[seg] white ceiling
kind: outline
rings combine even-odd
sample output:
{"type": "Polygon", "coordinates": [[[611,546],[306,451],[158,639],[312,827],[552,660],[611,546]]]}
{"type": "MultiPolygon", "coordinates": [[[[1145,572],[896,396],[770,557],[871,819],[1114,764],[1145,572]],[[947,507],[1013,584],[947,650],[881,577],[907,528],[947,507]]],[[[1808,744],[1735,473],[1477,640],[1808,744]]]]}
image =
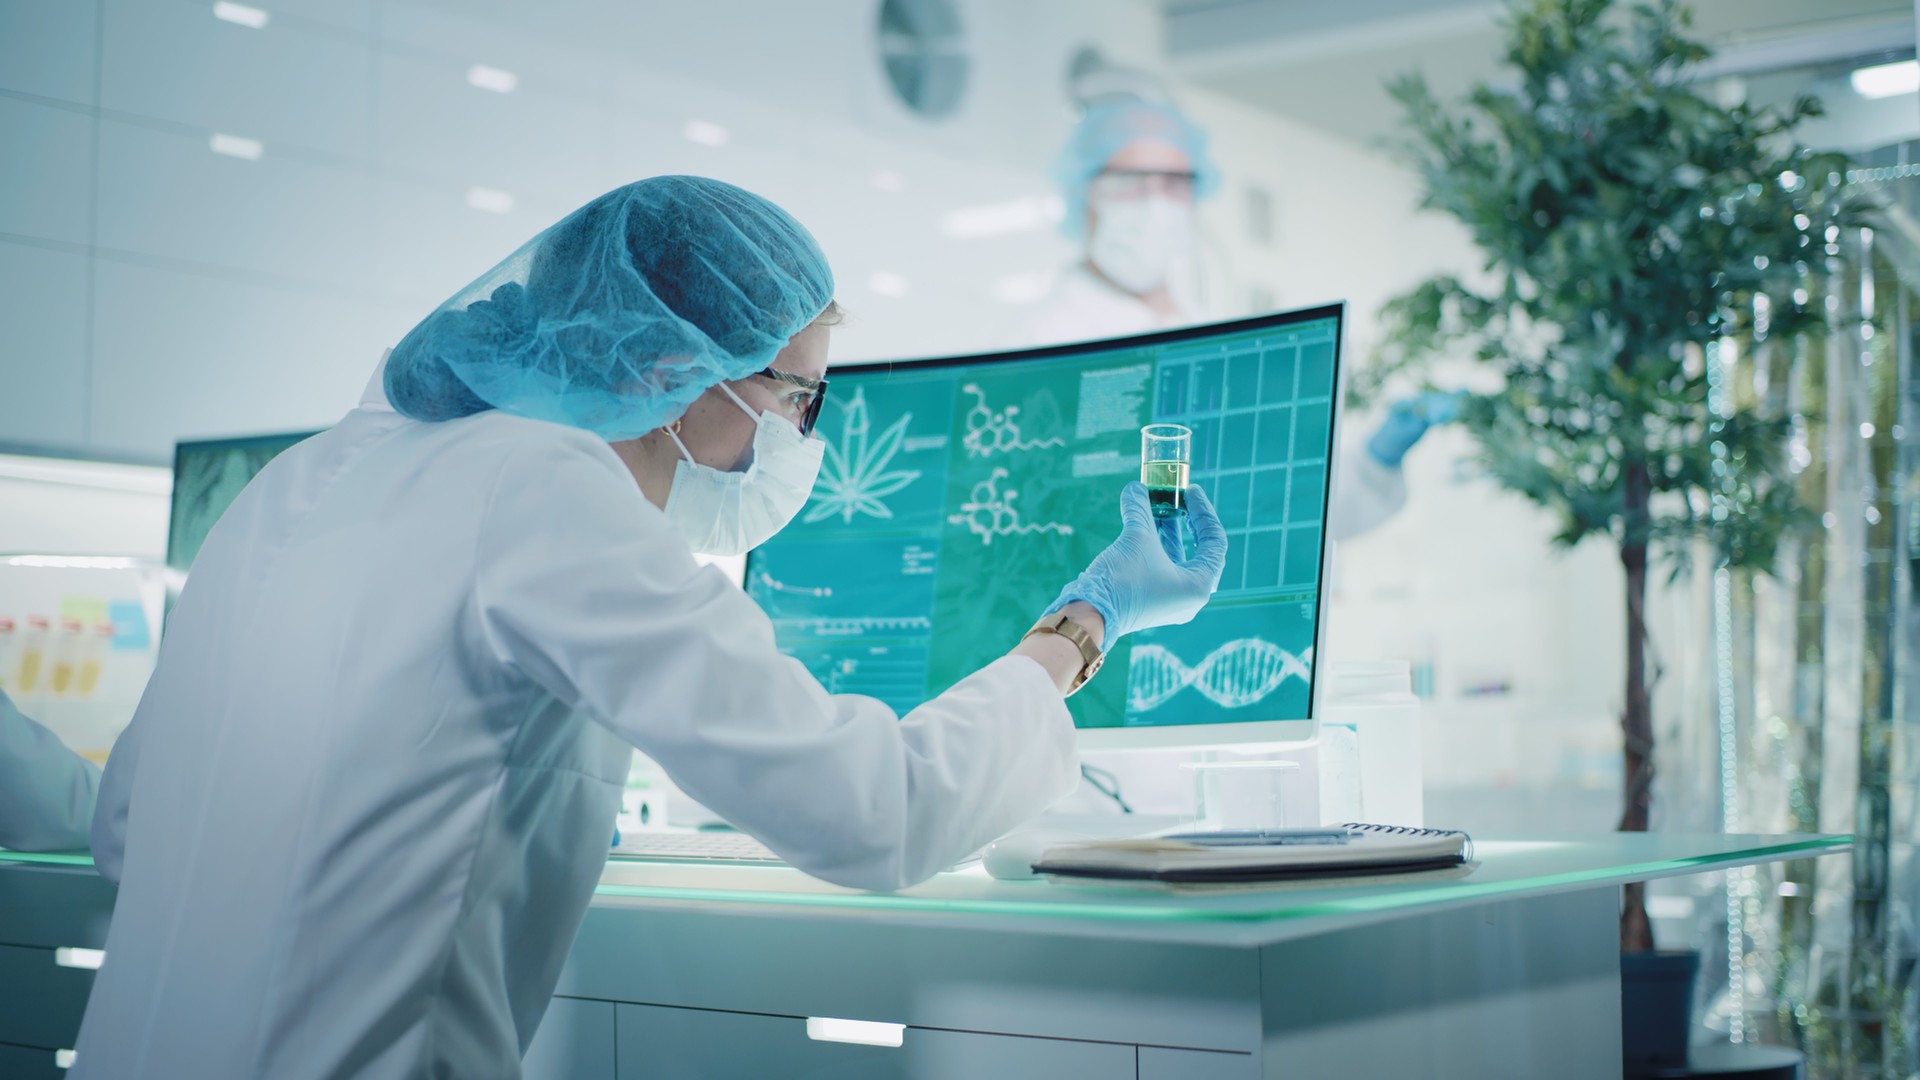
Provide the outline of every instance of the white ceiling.
{"type": "MultiPolygon", "coordinates": [[[[1350,138],[1373,142],[1394,134],[1401,111],[1386,93],[1385,83],[1398,74],[1419,71],[1443,98],[1459,95],[1477,81],[1498,81],[1503,35],[1498,20],[1507,5],[1491,0],[1346,0],[1338,4],[1307,0],[1161,0],[1170,62],[1183,77],[1260,107],[1350,138]]],[[[1883,53],[1913,55],[1915,0],[1695,0],[1695,35],[1720,51],[1713,71],[1757,71],[1883,53]]]]}

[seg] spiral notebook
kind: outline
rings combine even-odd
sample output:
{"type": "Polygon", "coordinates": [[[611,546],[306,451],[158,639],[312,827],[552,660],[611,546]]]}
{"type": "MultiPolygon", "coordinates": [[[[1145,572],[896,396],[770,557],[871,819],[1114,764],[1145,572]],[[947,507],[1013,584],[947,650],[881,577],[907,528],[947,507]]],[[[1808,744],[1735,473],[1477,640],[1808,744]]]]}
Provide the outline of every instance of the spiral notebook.
{"type": "Polygon", "coordinates": [[[1459,867],[1472,860],[1472,838],[1464,831],[1347,823],[1345,838],[1327,842],[1293,838],[1309,834],[1276,834],[1274,843],[1248,842],[1244,834],[1204,834],[1089,841],[1048,848],[1032,868],[1051,880],[1158,883],[1187,885],[1225,884],[1399,874],[1459,867]]]}

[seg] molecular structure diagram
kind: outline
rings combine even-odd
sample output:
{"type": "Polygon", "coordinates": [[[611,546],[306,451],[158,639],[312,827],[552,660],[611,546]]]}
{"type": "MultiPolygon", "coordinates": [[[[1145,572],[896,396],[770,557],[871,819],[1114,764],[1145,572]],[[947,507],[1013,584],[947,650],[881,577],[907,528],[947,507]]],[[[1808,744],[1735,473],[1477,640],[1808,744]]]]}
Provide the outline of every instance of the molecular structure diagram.
{"type": "Polygon", "coordinates": [[[1128,698],[1131,709],[1142,712],[1157,708],[1189,686],[1223,708],[1239,708],[1262,700],[1291,678],[1310,681],[1312,648],[1297,656],[1262,638],[1240,638],[1217,647],[1193,667],[1187,665],[1171,651],[1155,643],[1134,647],[1129,667],[1128,698]]]}
{"type": "Polygon", "coordinates": [[[965,524],[973,534],[981,538],[983,545],[990,545],[996,536],[1026,535],[1038,533],[1073,534],[1072,526],[1061,523],[1022,523],[1019,511],[1012,505],[1019,492],[1011,488],[1003,492],[998,490],[998,482],[1008,476],[1007,469],[995,467],[989,478],[974,485],[968,501],[961,505],[958,512],[947,516],[948,523],[957,525],[965,524]]]}
{"type": "Polygon", "coordinates": [[[966,384],[961,390],[974,396],[975,402],[965,417],[966,432],[962,442],[971,457],[989,457],[996,453],[1002,454],[1065,446],[1064,440],[1056,438],[1022,441],[1020,425],[1014,419],[1020,411],[1018,406],[1010,405],[1000,412],[993,411],[987,404],[985,394],[977,384],[966,384]]]}

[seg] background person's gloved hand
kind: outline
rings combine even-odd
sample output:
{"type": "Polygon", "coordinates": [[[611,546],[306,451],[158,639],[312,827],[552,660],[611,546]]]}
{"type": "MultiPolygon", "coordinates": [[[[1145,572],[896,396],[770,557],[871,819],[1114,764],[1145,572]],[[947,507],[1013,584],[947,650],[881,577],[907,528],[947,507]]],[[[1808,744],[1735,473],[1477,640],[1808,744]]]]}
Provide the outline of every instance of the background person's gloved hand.
{"type": "Polygon", "coordinates": [[[1389,468],[1399,467],[1406,454],[1424,435],[1432,425],[1449,422],[1457,415],[1461,394],[1441,391],[1430,391],[1394,402],[1390,407],[1387,416],[1367,443],[1367,451],[1374,460],[1389,468]]]}
{"type": "Polygon", "coordinates": [[[1098,611],[1105,623],[1103,650],[1125,634],[1152,627],[1187,623],[1199,612],[1217,587],[1225,565],[1227,535],[1209,499],[1197,484],[1185,488],[1186,518],[1192,525],[1196,549],[1192,558],[1183,558],[1180,516],[1154,519],[1145,487],[1137,481],[1128,483],[1121,492],[1122,532],[1061,594],[1045,613],[1049,615],[1075,600],[1084,601],[1098,611]]]}

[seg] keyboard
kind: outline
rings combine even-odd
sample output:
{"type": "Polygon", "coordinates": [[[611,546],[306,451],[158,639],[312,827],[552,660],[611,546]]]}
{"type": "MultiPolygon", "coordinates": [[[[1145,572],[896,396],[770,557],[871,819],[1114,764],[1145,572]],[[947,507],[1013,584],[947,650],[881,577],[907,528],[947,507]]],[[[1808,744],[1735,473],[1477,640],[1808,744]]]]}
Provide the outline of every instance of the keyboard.
{"type": "Polygon", "coordinates": [[[688,832],[637,831],[622,834],[621,843],[610,850],[613,857],[648,860],[747,863],[776,865],[784,862],[764,845],[747,834],[731,831],[700,831],[688,832]]]}

